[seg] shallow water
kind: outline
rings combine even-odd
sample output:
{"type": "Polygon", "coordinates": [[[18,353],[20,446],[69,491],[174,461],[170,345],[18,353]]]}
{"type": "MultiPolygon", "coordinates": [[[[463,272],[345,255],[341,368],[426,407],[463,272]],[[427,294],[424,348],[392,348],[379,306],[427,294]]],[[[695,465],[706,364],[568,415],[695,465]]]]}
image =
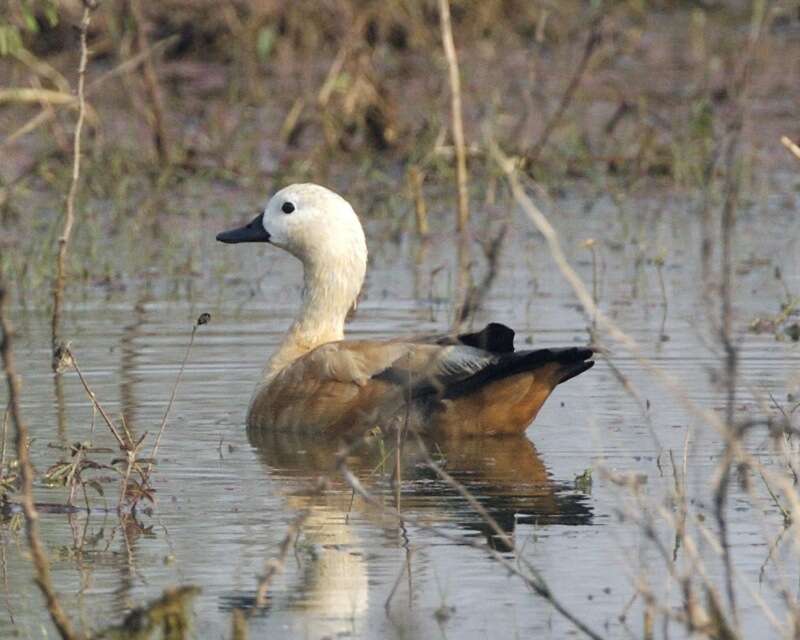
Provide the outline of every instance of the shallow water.
{"type": "MultiPolygon", "coordinates": [[[[100,508],[117,504],[113,484],[90,515],[41,514],[43,535],[51,556],[54,580],[74,618],[91,630],[102,627],[175,585],[193,584],[203,588],[193,607],[194,635],[200,638],[228,638],[232,609],[252,604],[258,579],[300,509],[310,510],[298,545],[271,586],[269,604],[249,621],[251,637],[562,637],[576,632],[570,623],[482,552],[408,523],[402,526],[357,498],[334,472],[323,496],[309,490],[314,478],[330,472],[336,448],[314,439],[248,437],[242,424],[248,399],[264,361],[290,320],[299,292],[299,265],[273,248],[216,246],[211,229],[197,222],[184,231],[203,257],[197,276],[130,278],[123,289],[89,288],[69,310],[66,332],[84,373],[104,406],[140,433],[157,431],[196,316],[208,310],[213,321],[199,330],[162,443],[154,479],[158,501],[152,515],[140,515],[142,529],[119,530],[117,516],[100,508]],[[74,552],[74,540],[85,540],[83,553],[74,552]]],[[[605,362],[557,390],[523,439],[435,444],[434,453],[514,539],[521,555],[540,571],[562,603],[604,636],[643,635],[642,603],[631,605],[632,579],[645,567],[653,589],[663,595],[666,582],[663,564],[638,527],[618,517],[630,495],[596,471],[600,466],[646,476],[643,491],[657,501],[674,482],[667,449],[681,466],[688,429],[688,493],[711,521],[709,486],[721,447],[718,436],[689,417],[632,357],[612,345],[611,360],[639,391],[647,416],[605,362]],[[595,468],[591,489],[577,490],[573,479],[587,468],[595,468]]],[[[725,394],[710,379],[720,359],[699,284],[698,225],[686,204],[667,198],[630,203],[627,213],[584,196],[561,199],[554,219],[569,256],[589,283],[592,279],[592,254],[580,244],[589,237],[598,240],[597,293],[603,307],[642,344],[645,354],[680,380],[702,407],[722,408],[725,394]],[[665,309],[654,258],[664,256],[665,309]]],[[[757,402],[771,394],[781,403],[800,386],[799,344],[745,331],[753,317],[777,313],[784,291],[772,272],[779,266],[789,291],[800,292],[800,229],[796,194],[768,197],[741,212],[736,324],[741,356],[741,381],[736,412],[761,411],[757,402]]],[[[372,260],[366,292],[349,330],[354,338],[443,330],[448,322],[452,258],[448,233],[440,233],[422,253],[413,238],[385,239],[378,222],[368,225],[372,260]]],[[[580,344],[587,341],[587,322],[529,222],[516,213],[501,257],[502,268],[475,323],[498,320],[515,327],[518,347],[580,344]]],[[[43,472],[60,454],[47,443],[88,440],[93,413],[74,372],[65,374],[58,386],[49,370],[49,319],[42,310],[16,308],[18,362],[24,378],[24,412],[32,432],[34,463],[43,472]]],[[[750,634],[770,629],[752,593],[779,611],[779,588],[797,583],[797,566],[767,563],[761,584],[758,575],[768,556],[768,540],[780,530],[781,515],[761,489],[752,500],[737,483],[732,490],[729,523],[744,627],[750,634]]],[[[401,508],[452,535],[502,548],[467,502],[409,452],[402,471],[401,508]]],[[[23,536],[3,527],[4,597],[0,598],[0,636],[53,637],[25,553],[23,536]]],[[[348,460],[366,486],[393,507],[392,463],[378,444],[348,460]]],[[[749,438],[747,445],[767,463],[779,463],[764,433],[749,438]]],[[[65,489],[36,487],[40,502],[64,503],[65,489]]],[[[99,447],[113,444],[98,420],[94,441],[99,447]]],[[[708,544],[702,546],[713,576],[721,570],[708,544]]],[[[671,548],[671,532],[664,526],[658,531],[671,548]]],[[[485,220],[475,234],[489,234],[485,220]]]]}

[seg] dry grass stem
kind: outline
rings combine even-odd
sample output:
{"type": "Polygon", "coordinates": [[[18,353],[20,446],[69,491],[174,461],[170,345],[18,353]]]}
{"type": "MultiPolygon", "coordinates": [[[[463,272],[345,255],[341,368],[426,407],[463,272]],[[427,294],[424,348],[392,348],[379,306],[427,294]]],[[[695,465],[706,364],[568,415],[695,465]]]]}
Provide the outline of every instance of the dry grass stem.
{"type": "Polygon", "coordinates": [[[457,228],[460,234],[464,235],[468,234],[469,216],[468,176],[466,158],[466,149],[463,125],[460,74],[456,50],[453,37],[450,13],[449,0],[439,0],[439,11],[443,46],[448,67],[449,79],[451,94],[451,112],[452,132],[455,149],[456,159],[457,202],[458,209],[457,222],[457,228]]]}
{"type": "Polygon", "coordinates": [[[471,271],[471,255],[469,247],[469,203],[466,149],[463,126],[460,74],[452,30],[449,0],[439,0],[440,23],[443,47],[447,63],[451,96],[451,124],[456,160],[457,214],[457,229],[459,236],[458,242],[456,300],[455,311],[452,329],[457,330],[462,326],[469,295],[473,285],[471,271]]]}
{"type": "MultiPolygon", "coordinates": [[[[90,96],[100,87],[109,80],[131,71],[135,69],[150,57],[163,50],[178,40],[178,35],[172,35],[156,42],[148,49],[139,53],[98,77],[86,86],[85,95],[90,96]]],[[[54,109],[49,109],[40,112],[0,142],[0,149],[9,145],[53,119],[56,113],[54,109]]],[[[70,106],[75,106],[75,98],[73,97],[71,102],[50,104],[51,107],[70,106]]],[[[92,111],[87,102],[86,109],[86,118],[90,123],[92,119],[92,111]]]]}
{"type": "Polygon", "coordinates": [[[725,458],[712,482],[715,488],[726,481],[723,471],[735,463],[762,472],[772,487],[780,490],[790,504],[789,510],[795,512],[800,511],[800,498],[792,481],[779,471],[761,465],[758,459],[748,454],[743,447],[741,437],[744,429],[730,430],[724,419],[712,409],[701,407],[694,402],[685,388],[677,379],[643,355],[641,348],[636,340],[624,332],[594,304],[591,293],[567,260],[556,232],[546,217],[526,194],[519,181],[515,163],[503,154],[494,142],[490,141],[492,152],[501,168],[505,171],[515,199],[545,238],[552,257],[560,271],[571,286],[576,296],[589,317],[596,316],[599,328],[605,331],[631,354],[689,413],[713,427],[724,439],[726,447],[725,458]]]}
{"type": "Polygon", "coordinates": [[[2,440],[0,443],[0,480],[4,478],[7,437],[7,429],[11,407],[10,400],[3,413],[2,428],[2,440]]]}
{"type": "MultiPolygon", "coordinates": [[[[162,167],[169,165],[171,158],[170,144],[166,124],[162,93],[152,56],[148,55],[143,58],[142,71],[145,88],[150,105],[151,115],[152,120],[151,125],[154,146],[162,167]]],[[[135,24],[136,40],[139,53],[150,51],[151,47],[148,41],[146,19],[142,10],[141,0],[130,0],[130,8],[135,24]]]]}
{"type": "MultiPolygon", "coordinates": [[[[500,254],[508,229],[508,224],[504,223],[495,236],[481,244],[487,265],[480,283],[475,283],[469,274],[463,276],[463,281],[466,288],[461,304],[457,309],[457,313],[453,327],[453,331],[459,331],[467,324],[470,319],[482,306],[500,270],[500,254]]],[[[461,267],[466,270],[469,265],[461,267]]]]}
{"type": "MultiPolygon", "coordinates": [[[[158,433],[154,443],[151,458],[155,459],[157,455],[163,433],[164,433],[168,418],[173,405],[182,376],[191,353],[197,331],[199,327],[209,322],[211,316],[207,313],[204,313],[199,316],[192,329],[190,339],[176,379],[173,385],[167,407],[161,421],[158,433]]],[[[147,470],[148,475],[152,465],[148,465],[147,470]]]]}
{"type": "Polygon", "coordinates": [[[628,351],[674,395],[690,413],[708,422],[721,434],[726,434],[724,423],[713,410],[700,407],[692,400],[683,385],[673,376],[658,366],[650,359],[644,356],[640,345],[634,338],[626,333],[596,305],[590,291],[567,259],[556,231],[548,219],[534,203],[524,190],[519,180],[516,162],[505,155],[493,140],[489,140],[491,152],[501,168],[506,174],[513,196],[520,207],[544,237],[550,254],[563,277],[567,280],[589,319],[595,318],[599,328],[605,331],[628,351]]]}
{"type": "Polygon", "coordinates": [[[38,88],[8,88],[6,89],[0,89],[0,104],[9,103],[33,103],[37,104],[42,103],[57,105],[74,105],[77,101],[75,97],[68,92],[38,88]]]}
{"type": "Polygon", "coordinates": [[[111,417],[102,406],[99,402],[95,394],[90,387],[80,368],[74,355],[70,349],[66,345],[63,349],[58,351],[58,358],[59,364],[66,363],[70,366],[75,369],[80,381],[92,404],[94,409],[98,411],[122,450],[127,447],[126,442],[120,434],[111,417]]]}
{"type": "Polygon", "coordinates": [[[413,553],[413,549],[409,548],[408,547],[406,560],[401,567],[390,591],[389,595],[384,603],[384,608],[387,613],[387,615],[391,608],[391,603],[395,595],[404,575],[408,574],[410,579],[411,565],[411,557],[413,553]]]}
{"type": "Polygon", "coordinates": [[[66,203],[63,226],[58,242],[58,249],[56,267],[56,275],[53,291],[53,306],[51,331],[53,355],[53,371],[58,368],[58,360],[55,355],[58,345],[62,343],[61,329],[64,292],[66,282],[67,258],[68,245],[75,219],[75,202],[79,185],[81,161],[81,136],[86,112],[85,91],[85,75],[88,59],[87,35],[91,17],[91,10],[87,4],[84,8],[80,26],[80,59],[78,73],[78,87],[77,91],[78,109],[78,116],[74,135],[72,176],[66,203]]]}
{"type": "MultiPolygon", "coordinates": [[[[739,198],[741,179],[739,151],[742,131],[746,113],[746,95],[754,61],[756,46],[761,36],[767,9],[763,0],[753,2],[753,26],[740,73],[732,88],[736,107],[728,127],[728,141],[725,156],[724,202],[720,221],[721,253],[721,285],[720,289],[721,307],[720,340],[725,352],[726,426],[735,436],[735,410],[738,369],[738,351],[733,339],[734,241],[736,222],[736,212],[739,198]]],[[[730,552],[726,512],[729,483],[734,459],[730,447],[726,446],[719,469],[715,495],[715,512],[723,553],[726,576],[726,588],[728,601],[735,628],[739,629],[738,613],[733,580],[733,563],[730,552]]]]}
{"type": "Polygon", "coordinates": [[[248,634],[247,621],[243,611],[240,609],[234,609],[232,614],[231,623],[231,636],[232,640],[248,640],[248,634]]]}
{"type": "Polygon", "coordinates": [[[781,136],[781,143],[800,161],[800,147],[795,143],[787,136],[781,136]]]}
{"type": "Polygon", "coordinates": [[[427,207],[423,191],[424,176],[417,166],[412,166],[408,169],[407,176],[409,189],[414,205],[416,225],[416,229],[420,238],[425,239],[429,234],[429,227],[427,207]]]}

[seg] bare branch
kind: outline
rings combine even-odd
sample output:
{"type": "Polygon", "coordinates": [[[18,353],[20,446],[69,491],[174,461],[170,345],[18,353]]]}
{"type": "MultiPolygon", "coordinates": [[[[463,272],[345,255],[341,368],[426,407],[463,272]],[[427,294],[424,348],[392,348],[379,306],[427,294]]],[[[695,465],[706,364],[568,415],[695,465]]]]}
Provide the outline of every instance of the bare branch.
{"type": "Polygon", "coordinates": [[[27,425],[23,421],[19,407],[20,385],[16,370],[12,346],[13,328],[6,314],[6,304],[7,294],[1,273],[0,276],[0,328],[2,328],[2,341],[0,347],[8,388],[11,420],[15,430],[16,451],[21,479],[21,502],[26,524],[26,535],[36,573],[35,581],[45,599],[46,605],[53,623],[63,639],[70,640],[80,638],[73,628],[71,622],[63,608],[52,584],[47,554],[40,538],[38,516],[33,497],[33,481],[34,473],[29,456],[27,425]]]}
{"type": "Polygon", "coordinates": [[[72,178],[66,202],[64,221],[61,234],[58,241],[58,248],[56,268],[56,275],[53,292],[53,305],[51,333],[52,337],[53,361],[53,370],[57,370],[58,362],[54,355],[58,346],[62,342],[61,329],[62,311],[66,278],[66,263],[68,246],[75,218],[75,202],[79,183],[81,159],[81,136],[86,112],[85,91],[85,75],[88,59],[87,35],[91,17],[91,10],[87,4],[84,9],[80,27],[80,58],[78,74],[78,117],[74,134],[72,178]]]}

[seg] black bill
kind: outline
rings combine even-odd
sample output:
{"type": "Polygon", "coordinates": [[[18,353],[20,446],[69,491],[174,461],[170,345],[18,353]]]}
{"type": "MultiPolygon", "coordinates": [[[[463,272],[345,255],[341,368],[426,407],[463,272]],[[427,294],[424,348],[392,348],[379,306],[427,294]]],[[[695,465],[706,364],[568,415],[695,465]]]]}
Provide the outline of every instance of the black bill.
{"type": "Polygon", "coordinates": [[[225,243],[233,244],[238,243],[269,242],[270,238],[270,234],[263,228],[261,213],[250,222],[247,225],[217,234],[216,240],[225,243]]]}

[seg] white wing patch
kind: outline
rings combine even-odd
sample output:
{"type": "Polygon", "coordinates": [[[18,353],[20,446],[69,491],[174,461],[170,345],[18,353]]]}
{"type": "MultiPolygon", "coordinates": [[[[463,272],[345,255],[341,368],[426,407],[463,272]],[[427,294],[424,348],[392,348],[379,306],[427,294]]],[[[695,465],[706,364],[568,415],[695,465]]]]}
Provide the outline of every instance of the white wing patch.
{"type": "Polygon", "coordinates": [[[441,376],[463,378],[475,374],[489,365],[498,361],[498,357],[478,348],[457,345],[442,348],[439,360],[439,372],[441,376]]]}

